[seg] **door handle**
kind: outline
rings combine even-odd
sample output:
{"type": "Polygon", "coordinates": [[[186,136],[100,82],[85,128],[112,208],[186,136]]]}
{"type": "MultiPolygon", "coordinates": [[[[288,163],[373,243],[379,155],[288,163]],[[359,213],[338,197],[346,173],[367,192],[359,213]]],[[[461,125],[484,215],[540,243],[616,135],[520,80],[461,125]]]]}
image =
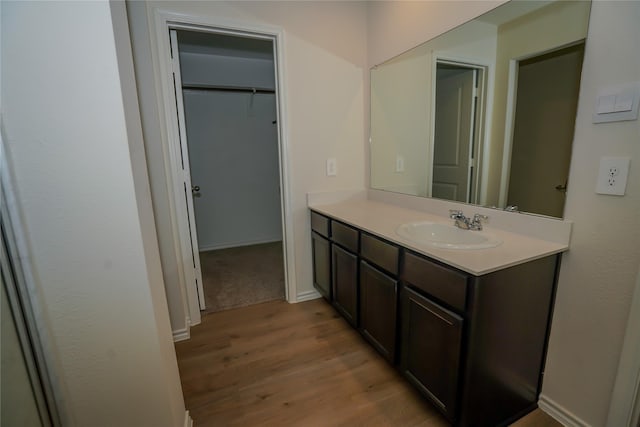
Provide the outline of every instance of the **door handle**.
{"type": "Polygon", "coordinates": [[[200,187],[196,185],[197,186],[192,186],[192,192],[198,192],[200,191],[200,187]]]}
{"type": "Polygon", "coordinates": [[[565,183],[566,184],[562,184],[555,186],[555,189],[561,192],[566,193],[567,189],[567,184],[565,183]]]}

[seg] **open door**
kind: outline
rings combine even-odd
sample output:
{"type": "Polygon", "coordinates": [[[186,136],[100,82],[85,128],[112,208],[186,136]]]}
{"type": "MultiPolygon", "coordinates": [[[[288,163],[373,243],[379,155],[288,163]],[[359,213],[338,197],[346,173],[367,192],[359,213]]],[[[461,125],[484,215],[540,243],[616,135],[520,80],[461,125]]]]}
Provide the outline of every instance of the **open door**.
{"type": "Polygon", "coordinates": [[[186,129],[179,57],[178,50],[177,30],[170,30],[170,40],[173,76],[179,132],[179,142],[182,172],[182,181],[184,189],[184,201],[186,208],[188,219],[191,248],[191,260],[185,260],[185,268],[193,267],[193,275],[187,275],[187,277],[193,277],[195,283],[191,284],[187,283],[187,286],[194,286],[200,310],[205,309],[205,301],[201,269],[199,255],[199,248],[197,238],[193,199],[193,193],[199,191],[199,188],[192,186],[191,178],[186,129]]]}

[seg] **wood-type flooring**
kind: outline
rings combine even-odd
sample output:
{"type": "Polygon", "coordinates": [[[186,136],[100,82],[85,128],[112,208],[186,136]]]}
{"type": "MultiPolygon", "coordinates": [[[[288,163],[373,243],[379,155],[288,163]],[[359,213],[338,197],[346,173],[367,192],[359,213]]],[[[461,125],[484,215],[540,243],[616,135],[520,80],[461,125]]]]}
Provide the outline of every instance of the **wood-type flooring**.
{"type": "MultiPolygon", "coordinates": [[[[328,303],[321,299],[295,304],[276,301],[205,315],[201,324],[192,328],[190,340],[177,343],[176,348],[185,402],[196,427],[219,426],[404,426],[444,427],[450,424],[428,403],[380,356],[360,336],[328,303]]],[[[513,424],[518,427],[555,427],[561,425],[539,409],[513,424]]]]}

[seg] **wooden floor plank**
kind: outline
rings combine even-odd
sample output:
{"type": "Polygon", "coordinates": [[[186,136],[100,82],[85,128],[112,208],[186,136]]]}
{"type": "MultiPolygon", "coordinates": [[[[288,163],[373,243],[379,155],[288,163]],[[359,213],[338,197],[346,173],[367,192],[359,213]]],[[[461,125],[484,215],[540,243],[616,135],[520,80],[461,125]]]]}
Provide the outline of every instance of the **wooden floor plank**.
{"type": "MultiPolygon", "coordinates": [[[[202,324],[192,328],[190,340],[177,343],[176,348],[185,401],[196,427],[221,426],[412,426],[436,427],[449,426],[443,417],[429,404],[380,356],[323,299],[296,304],[277,301],[205,315],[202,324]]],[[[515,424],[519,427],[543,426],[554,427],[560,425],[538,409],[515,424]]]]}

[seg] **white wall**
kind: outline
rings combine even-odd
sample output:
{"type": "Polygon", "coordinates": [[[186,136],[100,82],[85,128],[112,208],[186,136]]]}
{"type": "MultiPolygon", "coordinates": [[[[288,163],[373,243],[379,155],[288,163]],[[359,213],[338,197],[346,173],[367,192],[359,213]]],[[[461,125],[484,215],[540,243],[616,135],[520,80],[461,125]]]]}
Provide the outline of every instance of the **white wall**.
{"type": "MultiPolygon", "coordinates": [[[[640,156],[640,130],[638,121],[597,125],[590,124],[597,89],[604,86],[638,80],[640,73],[640,57],[636,48],[640,43],[640,2],[593,2],[576,127],[576,131],[565,213],[566,218],[574,221],[571,249],[563,258],[542,395],[563,410],[590,425],[601,426],[605,423],[640,256],[640,228],[637,223],[640,213],[640,190],[636,164],[640,156]],[[596,195],[594,191],[599,158],[605,155],[625,155],[633,157],[626,197],[596,195]]],[[[445,3],[373,2],[369,14],[369,64],[379,63],[491,7],[491,3],[479,2],[463,3],[455,2],[445,3]]]]}
{"type": "Polygon", "coordinates": [[[285,30],[284,72],[287,95],[284,101],[287,113],[289,151],[288,155],[291,171],[291,200],[293,215],[296,294],[300,295],[313,290],[311,278],[311,247],[306,192],[364,188],[364,158],[363,154],[365,111],[363,99],[366,74],[366,4],[353,2],[147,2],[145,17],[142,11],[143,5],[129,4],[134,37],[134,56],[139,77],[140,98],[161,251],[174,330],[185,322],[179,320],[181,306],[178,274],[180,267],[173,252],[176,230],[167,214],[166,180],[160,138],[165,139],[166,133],[158,117],[165,117],[159,96],[161,76],[156,75],[154,84],[150,85],[149,78],[158,67],[157,60],[149,55],[149,45],[155,47],[155,13],[159,9],[205,17],[216,21],[275,26],[285,30]],[[325,162],[330,156],[337,159],[338,173],[337,177],[326,177],[325,162]]]}
{"type": "Polygon", "coordinates": [[[282,240],[277,127],[272,123],[276,118],[275,94],[199,91],[183,90],[192,184],[200,187],[199,196],[193,198],[199,249],[203,251],[282,240]]]}
{"type": "Polygon", "coordinates": [[[164,294],[149,194],[144,192],[146,175],[139,122],[131,112],[137,110],[124,6],[120,3],[99,2],[3,2],[1,30],[3,131],[16,186],[17,198],[38,293],[32,296],[40,301],[53,349],[49,356],[55,369],[64,426],[138,425],[143,426],[183,426],[185,413],[164,294]]]}

